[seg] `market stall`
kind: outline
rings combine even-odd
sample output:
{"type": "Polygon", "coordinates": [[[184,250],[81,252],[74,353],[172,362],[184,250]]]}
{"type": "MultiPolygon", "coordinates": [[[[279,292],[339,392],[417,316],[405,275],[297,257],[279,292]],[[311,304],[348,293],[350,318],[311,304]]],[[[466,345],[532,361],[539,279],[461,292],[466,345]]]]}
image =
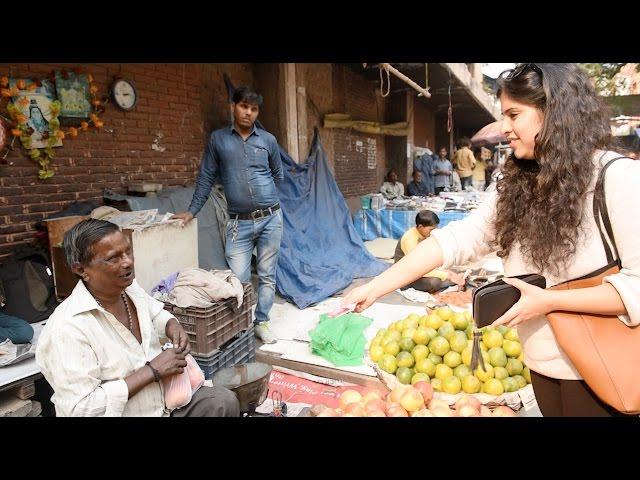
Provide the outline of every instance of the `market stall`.
{"type": "MultiPolygon", "coordinates": [[[[353,220],[356,229],[361,238],[365,241],[375,240],[378,237],[400,239],[405,232],[415,226],[416,210],[398,210],[382,209],[378,210],[366,209],[360,209],[354,213],[353,220]]],[[[443,227],[452,221],[461,220],[467,217],[469,212],[454,211],[446,212],[437,213],[440,220],[439,227],[443,227]]]]}

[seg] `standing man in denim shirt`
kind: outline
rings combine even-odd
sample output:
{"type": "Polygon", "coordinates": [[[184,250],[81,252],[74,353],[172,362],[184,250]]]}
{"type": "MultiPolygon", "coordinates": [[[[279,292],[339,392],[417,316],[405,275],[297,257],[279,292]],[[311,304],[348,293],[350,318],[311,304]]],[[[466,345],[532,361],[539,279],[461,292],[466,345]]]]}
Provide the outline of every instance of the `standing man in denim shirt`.
{"type": "Polygon", "coordinates": [[[220,177],[228,204],[229,220],[226,230],[226,259],[232,271],[244,283],[250,282],[252,251],[257,248],[257,272],[259,277],[258,300],[255,315],[255,335],[265,343],[273,343],[277,340],[268,328],[268,316],[274,301],[276,265],[283,231],[283,219],[276,187],[283,178],[282,164],[277,141],[273,135],[262,129],[258,130],[255,125],[263,97],[247,87],[238,87],[234,93],[232,106],[234,121],[231,125],[212,132],[202,160],[193,198],[187,212],[176,214],[171,218],[183,220],[185,224],[193,218],[207,201],[216,177],[220,177]]]}
{"type": "Polygon", "coordinates": [[[451,178],[453,170],[453,166],[447,157],[447,148],[442,147],[439,152],[439,159],[434,162],[435,178],[435,194],[438,195],[443,191],[451,189],[451,178]]]}

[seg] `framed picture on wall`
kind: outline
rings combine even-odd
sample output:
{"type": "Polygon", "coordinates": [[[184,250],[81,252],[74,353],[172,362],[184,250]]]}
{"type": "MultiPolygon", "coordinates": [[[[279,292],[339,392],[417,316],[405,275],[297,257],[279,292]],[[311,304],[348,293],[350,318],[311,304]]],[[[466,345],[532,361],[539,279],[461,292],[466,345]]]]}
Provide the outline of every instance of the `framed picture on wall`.
{"type": "MultiPolygon", "coordinates": [[[[20,95],[14,99],[14,103],[21,113],[26,116],[28,125],[33,131],[31,135],[31,148],[44,148],[48,146],[49,130],[49,122],[52,117],[50,109],[51,102],[55,100],[55,88],[52,82],[48,80],[42,80],[41,85],[32,91],[28,90],[24,90],[20,91],[20,95]]],[[[20,79],[11,78],[9,82],[10,89],[14,87],[20,79]]],[[[62,140],[57,140],[53,147],[62,146],[62,140]]]]}
{"type": "Polygon", "coordinates": [[[89,119],[92,110],[89,79],[86,73],[77,74],[69,71],[56,71],[55,76],[57,96],[61,104],[61,108],[59,117],[61,125],[79,125],[81,121],[89,119]]]}

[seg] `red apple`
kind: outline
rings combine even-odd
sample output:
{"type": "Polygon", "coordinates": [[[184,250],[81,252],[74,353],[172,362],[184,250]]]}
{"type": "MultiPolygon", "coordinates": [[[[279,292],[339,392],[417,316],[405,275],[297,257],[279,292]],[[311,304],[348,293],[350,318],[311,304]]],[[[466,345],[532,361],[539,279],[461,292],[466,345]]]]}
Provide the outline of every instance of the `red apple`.
{"type": "Polygon", "coordinates": [[[317,415],[317,417],[337,417],[341,416],[336,410],[329,408],[325,408],[322,412],[317,415]]]}
{"type": "Polygon", "coordinates": [[[387,409],[387,416],[390,417],[408,417],[409,415],[405,409],[402,406],[398,405],[393,405],[387,409]]]}
{"type": "Polygon", "coordinates": [[[466,404],[456,410],[459,417],[475,417],[479,416],[479,412],[473,406],[466,404]]]}
{"type": "Polygon", "coordinates": [[[348,403],[344,408],[345,415],[346,414],[351,414],[355,416],[364,416],[365,411],[363,407],[358,403],[348,403]]]}
{"type": "Polygon", "coordinates": [[[351,403],[359,403],[362,398],[361,394],[355,390],[345,390],[340,396],[339,401],[340,407],[344,410],[347,405],[351,403]]]}
{"type": "Polygon", "coordinates": [[[454,416],[454,412],[447,406],[438,406],[430,409],[434,417],[452,417],[454,416]]]}
{"type": "Polygon", "coordinates": [[[413,386],[413,388],[419,391],[422,395],[425,404],[428,405],[431,400],[432,400],[434,391],[432,386],[429,382],[423,381],[417,381],[413,386]]]}
{"type": "Polygon", "coordinates": [[[364,404],[364,411],[368,413],[375,410],[385,411],[387,406],[386,402],[380,399],[373,399],[364,404]]]}
{"type": "Polygon", "coordinates": [[[376,409],[377,410],[372,410],[368,412],[367,412],[366,416],[369,417],[386,417],[386,415],[384,412],[384,411],[376,409]]]}
{"type": "Polygon", "coordinates": [[[517,415],[512,409],[506,406],[498,406],[493,412],[492,416],[495,417],[516,417],[517,415]]]}
{"type": "Polygon", "coordinates": [[[429,410],[425,408],[422,409],[411,414],[411,417],[432,417],[434,416],[432,412],[429,410]]]}

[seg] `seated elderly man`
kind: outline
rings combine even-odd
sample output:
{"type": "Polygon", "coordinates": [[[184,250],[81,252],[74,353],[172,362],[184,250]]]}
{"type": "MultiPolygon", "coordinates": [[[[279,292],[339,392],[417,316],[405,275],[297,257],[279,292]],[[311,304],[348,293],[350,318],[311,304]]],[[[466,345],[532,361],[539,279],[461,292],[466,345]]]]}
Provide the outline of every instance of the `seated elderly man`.
{"type": "Polygon", "coordinates": [[[386,176],[387,181],[383,183],[382,188],[381,186],[380,191],[387,200],[391,200],[397,198],[401,198],[404,194],[404,185],[397,180],[397,175],[395,171],[392,170],[388,172],[387,177],[386,176]]]}
{"type": "Polygon", "coordinates": [[[188,337],[178,321],[163,308],[163,304],[150,296],[134,281],[134,261],[130,242],[114,223],[90,219],[79,223],[65,234],[63,244],[68,263],[79,280],[71,295],[57,307],[45,325],[37,345],[36,360],[54,391],[52,398],[58,416],[239,416],[239,403],[234,393],[221,387],[202,387],[194,394],[190,403],[181,409],[170,411],[166,407],[161,379],[182,372],[186,365],[185,357],[189,350],[188,337]],[[175,347],[162,351],[160,339],[172,342],[175,347]]]}

